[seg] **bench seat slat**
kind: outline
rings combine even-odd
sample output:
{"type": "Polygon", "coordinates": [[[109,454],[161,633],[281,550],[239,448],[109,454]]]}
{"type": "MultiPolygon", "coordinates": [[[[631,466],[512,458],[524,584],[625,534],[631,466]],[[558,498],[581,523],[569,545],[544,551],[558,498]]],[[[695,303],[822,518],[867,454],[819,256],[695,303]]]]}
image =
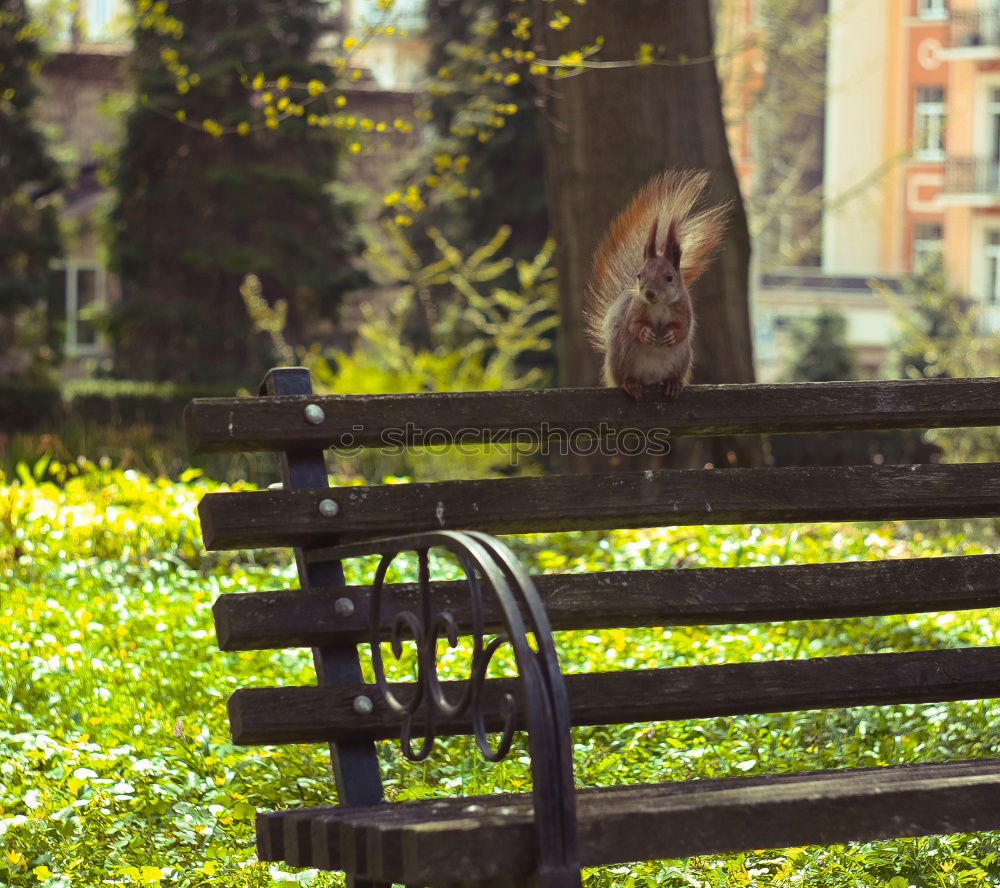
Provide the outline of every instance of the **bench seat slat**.
{"type": "Polygon", "coordinates": [[[498,392],[433,393],[354,396],[297,396],[274,398],[195,399],[184,412],[188,439],[193,452],[275,451],[346,444],[350,446],[379,447],[396,444],[441,443],[471,429],[487,430],[495,444],[510,440],[512,436],[540,438],[591,430],[602,423],[608,431],[664,429],[672,436],[783,433],[821,431],[986,426],[1000,424],[1000,379],[944,379],[763,385],[691,386],[674,402],[667,402],[657,395],[636,403],[616,390],[588,388],[498,392]],[[315,424],[304,421],[303,409],[310,402],[323,408],[325,420],[315,424]]]}
{"type": "Polygon", "coordinates": [[[206,548],[211,550],[276,546],[315,546],[335,540],[347,541],[446,529],[475,529],[493,533],[521,533],[572,530],[762,522],[843,521],[1000,516],[1000,467],[995,464],[955,465],[872,466],[706,470],[668,470],[621,474],[571,475],[307,490],[285,490],[207,494],[198,506],[206,548]],[[324,518],[318,510],[323,499],[336,502],[335,514],[324,518]]]}
{"type": "MultiPolygon", "coordinates": [[[[631,571],[537,576],[534,580],[554,629],[625,628],[647,626],[704,625],[866,616],[990,607],[1000,604],[1000,554],[769,567],[631,571]]],[[[220,649],[230,651],[319,646],[337,639],[367,640],[369,586],[357,586],[344,589],[314,589],[222,594],[213,607],[220,649]],[[333,602],[346,597],[357,605],[351,616],[339,616],[333,602]]],[[[461,627],[469,629],[473,616],[465,582],[433,582],[435,606],[452,614],[461,627]]],[[[417,608],[420,594],[416,584],[390,584],[383,589],[382,622],[387,628],[400,610],[417,608]]],[[[502,623],[497,603],[487,596],[484,615],[488,631],[498,631],[502,623]]]]}
{"type": "MultiPolygon", "coordinates": [[[[577,792],[581,864],[588,866],[766,848],[776,848],[945,833],[1000,829],[1000,759],[978,760],[583,789],[577,792]]],[[[283,848],[299,865],[338,870],[348,864],[356,877],[412,884],[441,884],[458,870],[469,880],[529,876],[534,860],[530,795],[503,795],[386,804],[371,808],[308,809],[259,816],[257,829],[275,831],[268,818],[298,818],[298,835],[311,831],[308,847],[283,848]],[[344,855],[344,845],[361,853],[344,855]]]]}
{"type": "MultiPolygon", "coordinates": [[[[569,675],[565,676],[572,725],[603,725],[870,705],[929,702],[1000,697],[1000,647],[983,647],[730,664],[569,675]]],[[[356,738],[382,739],[400,736],[400,724],[371,685],[273,688],[242,688],[231,696],[228,707],[234,743],[246,745],[333,741],[356,738]],[[352,705],[360,694],[375,702],[371,714],[359,714],[352,705]]],[[[489,730],[500,729],[503,693],[519,694],[519,686],[514,679],[489,679],[484,686],[484,711],[489,730]]],[[[436,727],[439,735],[472,733],[469,713],[450,718],[440,717],[436,727]]],[[[449,700],[458,700],[465,682],[442,682],[449,700]]],[[[404,683],[392,685],[400,698],[409,699],[413,690],[404,683]]]]}

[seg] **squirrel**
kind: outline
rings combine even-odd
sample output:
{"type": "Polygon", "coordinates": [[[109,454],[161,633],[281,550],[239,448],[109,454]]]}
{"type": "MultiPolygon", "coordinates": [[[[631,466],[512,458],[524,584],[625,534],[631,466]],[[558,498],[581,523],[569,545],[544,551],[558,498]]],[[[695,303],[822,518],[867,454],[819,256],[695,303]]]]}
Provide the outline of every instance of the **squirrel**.
{"type": "Polygon", "coordinates": [[[603,375],[605,386],[622,388],[632,399],[641,400],[643,384],[662,384],[664,395],[673,401],[690,379],[693,362],[694,313],[688,287],[705,271],[724,234],[731,205],[727,203],[696,211],[696,203],[711,179],[705,171],[673,170],[655,175],[613,221],[595,253],[584,313],[589,339],[605,356],[603,375]],[[667,232],[662,252],[656,242],[661,225],[667,232]]]}

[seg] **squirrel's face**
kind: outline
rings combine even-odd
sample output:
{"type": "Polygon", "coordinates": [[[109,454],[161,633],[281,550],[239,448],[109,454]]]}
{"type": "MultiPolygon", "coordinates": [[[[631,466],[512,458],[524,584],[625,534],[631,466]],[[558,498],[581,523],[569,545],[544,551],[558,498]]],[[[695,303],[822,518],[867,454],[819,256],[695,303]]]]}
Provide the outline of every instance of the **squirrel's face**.
{"type": "Polygon", "coordinates": [[[680,299],[683,291],[683,285],[679,271],[666,256],[656,256],[645,261],[637,276],[637,289],[641,298],[651,305],[663,302],[667,304],[673,303],[680,299]]]}

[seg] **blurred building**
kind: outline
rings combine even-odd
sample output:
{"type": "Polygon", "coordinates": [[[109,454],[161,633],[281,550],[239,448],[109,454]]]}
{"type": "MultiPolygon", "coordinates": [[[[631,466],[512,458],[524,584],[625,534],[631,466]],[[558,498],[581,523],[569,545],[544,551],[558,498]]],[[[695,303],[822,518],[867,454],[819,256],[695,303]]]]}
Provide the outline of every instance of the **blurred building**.
{"type": "MultiPolygon", "coordinates": [[[[882,364],[894,331],[891,309],[870,284],[873,280],[898,289],[899,280],[937,256],[943,261],[953,287],[977,303],[985,333],[1000,330],[1000,3],[992,0],[826,0],[827,37],[822,115],[821,190],[814,262],[796,261],[803,232],[810,230],[805,208],[789,201],[792,216],[770,233],[757,231],[754,319],[760,377],[773,378],[782,372],[783,331],[793,319],[829,306],[847,315],[849,336],[864,371],[894,373],[882,364]]],[[[762,183],[759,166],[783,150],[771,137],[776,121],[744,112],[745,124],[730,131],[746,195],[773,194],[781,183],[762,183]]],[[[770,58],[752,38],[762,27],[763,0],[721,0],[729,24],[719,32],[751,37],[746,64],[766,91],[770,58]]],[[[731,91],[726,99],[730,117],[738,123],[740,110],[759,101],[754,94],[743,100],[731,91]]]]}
{"type": "MultiPolygon", "coordinates": [[[[42,71],[43,100],[37,106],[54,154],[63,166],[68,184],[61,196],[66,247],[65,258],[54,266],[56,304],[51,306],[53,316],[61,322],[62,346],[70,376],[82,372],[91,361],[101,358],[107,351],[91,318],[96,311],[118,296],[117,279],[107,271],[101,240],[100,211],[108,191],[99,181],[98,171],[102,152],[117,141],[118,123],[110,104],[124,88],[121,67],[129,49],[125,41],[124,0],[81,0],[48,20],[56,36],[56,52],[49,57],[42,71]]],[[[33,5],[40,9],[46,5],[40,2],[33,5]]]]}

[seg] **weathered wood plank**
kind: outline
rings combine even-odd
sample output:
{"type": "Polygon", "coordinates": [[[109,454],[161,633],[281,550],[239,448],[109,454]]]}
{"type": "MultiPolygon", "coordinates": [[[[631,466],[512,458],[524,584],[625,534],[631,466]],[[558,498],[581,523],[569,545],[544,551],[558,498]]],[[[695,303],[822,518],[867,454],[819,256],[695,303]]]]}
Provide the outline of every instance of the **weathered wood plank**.
{"type": "MultiPolygon", "coordinates": [[[[888,654],[872,654],[798,660],[667,668],[565,676],[572,725],[603,725],[828,708],[1000,697],[1000,647],[985,647],[888,654]]],[[[233,742],[244,745],[334,741],[344,738],[397,738],[401,727],[372,686],[361,684],[319,687],[247,688],[237,690],[228,701],[233,742]],[[354,709],[354,700],[364,694],[375,704],[372,713],[362,715],[354,709]]],[[[489,730],[499,730],[502,694],[519,694],[515,679],[492,679],[485,682],[484,709],[489,730]]],[[[438,718],[438,735],[471,733],[471,719],[467,713],[453,718],[438,718]]],[[[448,699],[459,699],[462,682],[443,682],[448,699]]],[[[396,684],[397,693],[408,700],[412,691],[404,684],[396,684]]]]}
{"type": "MultiPolygon", "coordinates": [[[[688,784],[688,791],[672,794],[668,785],[619,796],[614,789],[579,795],[581,865],[590,866],[763,848],[775,848],[995,829],[1000,825],[1000,768],[995,760],[980,763],[962,763],[842,772],[830,779],[791,779],[780,777],[717,789],[708,781],[688,784]]],[[[525,818],[485,816],[416,826],[404,833],[404,864],[397,881],[413,884],[434,884],[459,871],[468,879],[529,875],[534,861],[530,829],[525,818]]]]}
{"type": "MultiPolygon", "coordinates": [[[[992,829],[1000,828],[1000,759],[982,760],[581,789],[577,794],[582,865],[594,866],[699,854],[992,829]]],[[[370,809],[305,809],[292,813],[312,824],[312,857],[304,865],[346,870],[363,879],[437,885],[458,871],[470,879],[527,877],[534,866],[531,795],[523,794],[407,802],[370,809]],[[358,858],[340,853],[345,833],[362,851],[358,858]]]]}
{"type": "Polygon", "coordinates": [[[984,426],[1000,424],[1000,380],[991,378],[708,386],[690,386],[673,402],[666,402],[652,386],[641,402],[634,402],[618,390],[582,388],[525,391],[263,398],[195,399],[184,411],[189,444],[195,452],[282,450],[319,446],[388,447],[434,444],[457,439],[479,444],[485,439],[475,431],[486,430],[492,443],[562,439],[602,432],[665,430],[672,436],[749,434],[821,431],[984,426]],[[308,422],[303,411],[307,404],[316,404],[324,411],[321,422],[308,422]]]}
{"type": "MultiPolygon", "coordinates": [[[[554,630],[653,626],[702,625],[852,617],[991,607],[1000,604],[1000,554],[770,567],[624,571],[587,574],[543,575],[533,577],[554,630]]],[[[213,607],[220,649],[228,651],[317,646],[339,636],[360,643],[368,638],[369,586],[334,588],[223,594],[213,607]],[[338,615],[334,603],[345,597],[356,607],[350,615],[338,615]]],[[[440,610],[449,612],[465,630],[472,625],[471,605],[464,581],[433,583],[434,601],[440,610]]],[[[420,591],[415,583],[390,584],[383,589],[382,624],[387,628],[400,611],[418,608],[420,591]]],[[[497,603],[487,595],[484,615],[488,632],[499,630],[502,621],[497,603]]]]}
{"type": "Polygon", "coordinates": [[[902,519],[1000,516],[1000,467],[996,464],[873,466],[652,471],[622,474],[571,475],[357,487],[207,494],[198,506],[206,549],[317,545],[336,539],[348,541],[440,529],[474,529],[495,533],[506,533],[731,523],[902,519]]]}
{"type": "Polygon", "coordinates": [[[475,812],[508,808],[529,796],[508,793],[488,795],[400,802],[364,811],[341,809],[330,813],[320,810],[310,818],[312,830],[312,858],[307,865],[329,870],[343,870],[364,878],[382,880],[381,872],[388,870],[398,871],[402,865],[402,843],[398,828],[422,818],[449,819],[475,812]]]}

